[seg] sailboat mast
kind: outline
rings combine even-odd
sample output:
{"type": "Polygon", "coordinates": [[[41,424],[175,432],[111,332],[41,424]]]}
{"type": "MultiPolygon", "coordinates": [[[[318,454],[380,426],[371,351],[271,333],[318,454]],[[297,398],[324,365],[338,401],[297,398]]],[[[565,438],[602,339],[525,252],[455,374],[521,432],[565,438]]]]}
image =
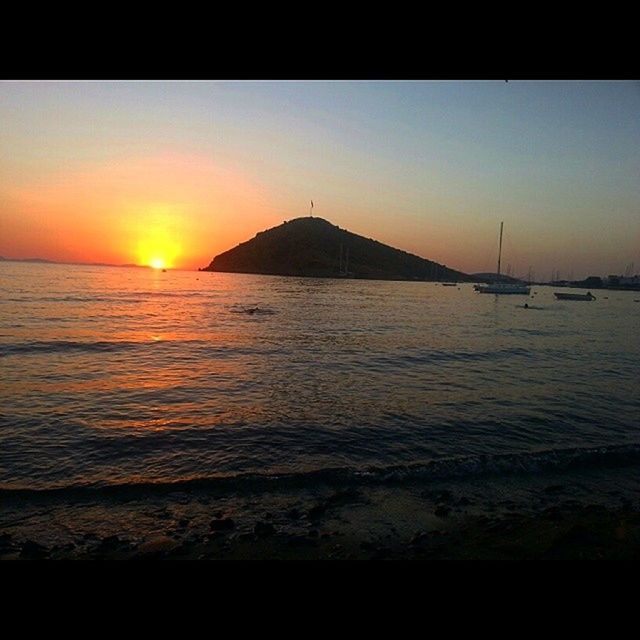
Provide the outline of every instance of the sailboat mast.
{"type": "Polygon", "coordinates": [[[497,280],[499,281],[500,276],[501,260],[501,248],[502,244],[503,226],[503,222],[501,222],[500,230],[499,251],[498,261],[497,268],[497,280]]]}

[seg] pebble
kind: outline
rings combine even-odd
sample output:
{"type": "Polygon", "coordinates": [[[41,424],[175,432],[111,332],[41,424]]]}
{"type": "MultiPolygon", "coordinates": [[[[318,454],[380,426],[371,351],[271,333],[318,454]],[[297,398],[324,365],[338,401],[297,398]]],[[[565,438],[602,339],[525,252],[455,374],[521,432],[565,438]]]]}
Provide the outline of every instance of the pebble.
{"type": "Polygon", "coordinates": [[[111,535],[101,540],[96,549],[97,550],[102,552],[105,551],[111,551],[129,543],[120,539],[118,535],[111,535]]]}
{"type": "Polygon", "coordinates": [[[156,554],[170,551],[177,547],[178,543],[174,540],[166,536],[159,536],[148,541],[142,544],[137,548],[137,552],[141,554],[156,554]]]}
{"type": "Polygon", "coordinates": [[[428,541],[429,537],[429,535],[425,532],[417,532],[412,538],[410,541],[411,546],[412,545],[418,545],[422,544],[427,541],[428,541]]]}
{"type": "Polygon", "coordinates": [[[550,485],[544,488],[544,492],[548,494],[557,493],[563,490],[563,485],[550,485]]]}
{"type": "Polygon", "coordinates": [[[316,541],[305,536],[301,535],[295,535],[297,536],[292,536],[287,539],[287,545],[292,547],[307,546],[316,546],[316,541]]]}
{"type": "Polygon", "coordinates": [[[360,500],[362,498],[362,494],[358,491],[354,489],[347,489],[345,490],[338,491],[326,499],[326,503],[334,505],[336,504],[340,504],[356,500],[360,500]]]}
{"type": "Polygon", "coordinates": [[[42,545],[31,540],[27,540],[22,544],[21,548],[20,557],[24,558],[33,559],[41,559],[46,558],[49,552],[47,548],[42,545]]]}
{"type": "Polygon", "coordinates": [[[326,507],[323,505],[316,505],[309,510],[308,515],[309,519],[317,519],[324,515],[326,511],[326,507]]]}
{"type": "Polygon", "coordinates": [[[235,527],[235,523],[233,519],[229,518],[221,518],[219,519],[215,519],[210,522],[210,529],[216,531],[221,531],[230,530],[235,527]]]}
{"type": "Polygon", "coordinates": [[[371,558],[373,560],[381,560],[390,558],[393,555],[390,549],[386,547],[377,548],[371,558]]]}
{"type": "Polygon", "coordinates": [[[0,535],[0,553],[4,553],[12,550],[14,546],[12,540],[12,535],[8,533],[4,533],[0,535]]]}
{"type": "Polygon", "coordinates": [[[547,518],[554,521],[559,521],[563,519],[562,511],[556,507],[549,507],[543,511],[547,518]]]}
{"type": "Polygon", "coordinates": [[[256,522],[254,529],[254,533],[260,538],[269,536],[275,534],[275,528],[272,523],[266,522],[256,522]]]}

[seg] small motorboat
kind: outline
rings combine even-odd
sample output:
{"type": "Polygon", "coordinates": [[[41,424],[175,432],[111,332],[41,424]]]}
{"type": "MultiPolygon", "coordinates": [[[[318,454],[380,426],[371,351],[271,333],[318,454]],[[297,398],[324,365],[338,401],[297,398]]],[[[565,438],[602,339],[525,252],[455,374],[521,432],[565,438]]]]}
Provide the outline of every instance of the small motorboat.
{"type": "Polygon", "coordinates": [[[579,294],[559,292],[554,292],[554,296],[559,300],[566,300],[589,301],[597,299],[589,292],[586,294],[579,294]]]}

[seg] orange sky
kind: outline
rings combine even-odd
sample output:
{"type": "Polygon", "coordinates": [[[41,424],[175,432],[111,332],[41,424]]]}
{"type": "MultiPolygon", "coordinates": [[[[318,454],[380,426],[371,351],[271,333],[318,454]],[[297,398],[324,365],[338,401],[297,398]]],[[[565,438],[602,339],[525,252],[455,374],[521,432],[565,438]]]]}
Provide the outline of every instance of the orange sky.
{"type": "MultiPolygon", "coordinates": [[[[0,255],[10,258],[38,257],[60,261],[150,265],[158,267],[196,269],[208,265],[214,256],[254,237],[257,232],[308,213],[308,201],[292,199],[233,165],[222,167],[206,155],[168,151],[153,155],[121,157],[86,164],[81,168],[72,166],[27,178],[5,180],[0,191],[0,205],[5,213],[1,218],[0,255]]],[[[382,191],[379,196],[379,210],[334,198],[328,203],[316,197],[314,213],[341,227],[466,272],[491,271],[495,269],[498,228],[497,219],[490,224],[465,209],[450,211],[446,216],[433,216],[426,225],[422,217],[405,214],[401,198],[389,206],[382,191]],[[473,225],[482,232],[468,233],[468,226],[473,225]]],[[[517,225],[506,228],[503,249],[503,271],[525,274],[529,264],[545,263],[544,269],[558,268],[563,242],[552,225],[531,219],[528,230],[517,225]]],[[[579,223],[574,231],[575,245],[594,255],[616,250],[608,234],[604,217],[600,237],[581,237],[579,223]]],[[[446,203],[439,203],[434,195],[435,207],[446,208],[446,203]]],[[[329,178],[324,186],[336,188],[329,178]]]]}
{"type": "Polygon", "coordinates": [[[628,82],[146,82],[36,82],[0,81],[0,255],[9,258],[40,258],[62,261],[151,264],[188,269],[204,267],[217,255],[286,220],[308,215],[309,200],[315,200],[314,214],[353,232],[468,273],[496,270],[499,222],[504,221],[503,269],[523,278],[531,266],[535,277],[549,278],[553,269],[566,277],[622,273],[628,265],[640,266],[640,180],[640,83],[628,82]]]}
{"type": "MultiPolygon", "coordinates": [[[[6,180],[1,192],[3,208],[14,214],[2,218],[3,237],[0,241],[0,255],[7,257],[41,257],[60,261],[150,265],[160,267],[194,269],[206,266],[214,256],[254,237],[257,232],[280,224],[285,220],[308,214],[308,202],[301,201],[299,211],[289,204],[285,195],[245,174],[241,168],[217,165],[206,155],[165,151],[154,155],[119,157],[78,167],[70,166],[28,179],[6,180]]],[[[443,225],[437,220],[431,221],[427,242],[419,236],[425,229],[421,220],[404,219],[400,229],[394,214],[377,215],[366,207],[343,202],[341,215],[335,211],[336,204],[327,212],[327,203],[316,198],[315,214],[349,230],[457,268],[464,268],[460,255],[493,262],[495,228],[488,228],[485,242],[468,243],[464,236],[455,232],[455,216],[451,225],[443,225]]]]}
{"type": "MultiPolygon", "coordinates": [[[[3,220],[4,238],[11,237],[11,246],[2,247],[6,257],[33,256],[65,261],[150,264],[156,259],[166,267],[195,268],[206,266],[214,255],[231,247],[262,229],[269,216],[265,216],[267,194],[264,188],[252,182],[240,172],[219,167],[206,157],[169,153],[153,157],[128,158],[75,171],[61,171],[47,178],[4,190],[5,205],[20,214],[3,220]]],[[[273,225],[282,222],[281,216],[273,215],[273,225]]]]}

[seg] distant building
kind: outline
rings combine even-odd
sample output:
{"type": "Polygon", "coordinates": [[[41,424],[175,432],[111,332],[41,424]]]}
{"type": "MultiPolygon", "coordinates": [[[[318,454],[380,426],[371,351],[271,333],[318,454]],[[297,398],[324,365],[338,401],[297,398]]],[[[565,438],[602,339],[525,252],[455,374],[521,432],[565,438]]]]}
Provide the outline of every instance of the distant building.
{"type": "Polygon", "coordinates": [[[628,276],[609,275],[606,279],[606,286],[610,288],[631,289],[640,289],[640,275],[628,276]]]}

